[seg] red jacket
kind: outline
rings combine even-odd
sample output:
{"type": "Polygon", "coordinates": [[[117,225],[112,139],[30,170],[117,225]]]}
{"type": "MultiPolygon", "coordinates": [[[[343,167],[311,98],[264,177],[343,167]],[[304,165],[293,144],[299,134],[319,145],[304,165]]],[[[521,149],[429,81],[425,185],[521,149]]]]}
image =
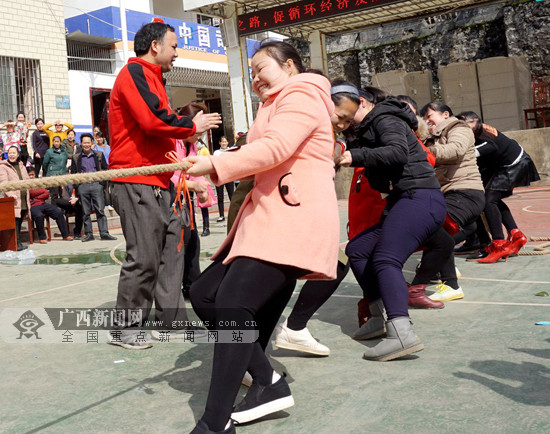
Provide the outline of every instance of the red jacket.
{"type": "Polygon", "coordinates": [[[30,198],[30,202],[31,208],[37,206],[45,204],[47,202],[45,201],[49,199],[49,192],[47,189],[43,188],[35,188],[37,189],[33,189],[29,190],[30,198]]]}
{"type": "MultiPolygon", "coordinates": [[[[165,88],[160,65],[155,65],[139,58],[129,58],[128,64],[124,66],[118,75],[111,92],[109,110],[109,126],[111,151],[108,164],[110,169],[126,168],[170,163],[165,154],[176,149],[175,139],[185,139],[195,133],[195,126],[189,117],[178,116],[171,110],[165,88]]],[[[172,172],[154,175],[119,178],[113,181],[152,185],[168,188],[172,172]]]]}

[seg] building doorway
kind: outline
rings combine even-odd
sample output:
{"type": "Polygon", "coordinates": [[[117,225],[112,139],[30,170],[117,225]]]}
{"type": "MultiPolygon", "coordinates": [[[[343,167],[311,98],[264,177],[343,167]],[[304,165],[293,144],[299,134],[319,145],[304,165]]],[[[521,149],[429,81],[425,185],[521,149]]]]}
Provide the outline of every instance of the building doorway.
{"type": "Polygon", "coordinates": [[[92,128],[97,126],[106,138],[109,143],[110,141],[109,132],[108,117],[109,111],[110,89],[90,88],[91,113],[92,117],[92,128]]]}

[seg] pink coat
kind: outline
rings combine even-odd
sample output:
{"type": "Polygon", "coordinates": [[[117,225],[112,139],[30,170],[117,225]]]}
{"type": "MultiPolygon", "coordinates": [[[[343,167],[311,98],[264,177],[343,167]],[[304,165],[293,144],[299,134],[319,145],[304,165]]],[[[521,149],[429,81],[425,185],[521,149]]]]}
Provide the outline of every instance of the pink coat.
{"type": "MultiPolygon", "coordinates": [[[[189,145],[189,155],[186,154],[186,149],[185,142],[180,139],[176,139],[176,153],[181,160],[188,156],[194,156],[198,155],[197,144],[196,142],[189,145]]],[[[210,182],[207,178],[203,176],[197,177],[192,177],[186,174],[186,179],[191,180],[205,180],[209,182],[208,193],[210,199],[207,203],[202,203],[197,200],[198,207],[203,208],[208,208],[212,206],[217,204],[217,196],[214,192],[210,182]]],[[[177,187],[181,171],[175,171],[171,178],[171,182],[177,187]]]]}
{"type": "Polygon", "coordinates": [[[281,87],[272,89],[268,98],[260,108],[255,121],[249,132],[246,146],[237,150],[210,157],[216,173],[210,177],[216,185],[222,185],[230,181],[255,175],[255,185],[245,199],[233,226],[227,238],[213,258],[229,250],[224,263],[228,263],[237,257],[251,257],[274,263],[290,265],[311,271],[304,279],[335,279],[338,258],[339,222],[337,202],[333,179],[335,174],[332,156],[334,142],[330,117],[335,108],[330,97],[330,83],[325,77],[315,74],[303,73],[294,76],[281,87]]]}
{"type": "MultiPolygon", "coordinates": [[[[7,160],[0,160],[0,183],[8,181],[19,181],[20,179],[16,171],[10,164],[7,160]]],[[[6,196],[15,198],[15,202],[14,206],[15,210],[15,217],[20,219],[21,215],[21,191],[9,191],[4,193],[6,196]]],[[[25,167],[22,162],[19,162],[19,166],[23,180],[29,179],[28,173],[25,167]]],[[[30,210],[30,198],[29,193],[27,190],[26,193],[25,199],[27,202],[27,209],[30,210]]]]}

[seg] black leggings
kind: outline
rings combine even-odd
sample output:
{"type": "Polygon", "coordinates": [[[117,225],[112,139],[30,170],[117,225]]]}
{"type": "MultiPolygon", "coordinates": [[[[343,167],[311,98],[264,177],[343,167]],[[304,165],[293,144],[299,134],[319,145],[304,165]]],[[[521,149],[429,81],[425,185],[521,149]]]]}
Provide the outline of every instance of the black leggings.
{"type": "Polygon", "coordinates": [[[214,431],[223,430],[230,416],[244,374],[248,370],[256,383],[263,385],[271,384],[273,370],[265,354],[261,341],[266,345],[273,330],[295,287],[296,279],[306,274],[305,270],[290,266],[271,263],[252,258],[240,257],[235,259],[228,265],[224,265],[220,259],[207,268],[196,282],[191,286],[190,297],[193,308],[201,320],[208,323],[210,330],[223,330],[246,329],[255,322],[260,338],[254,343],[215,343],[211,382],[205,411],[201,419],[214,431]]]}
{"type": "Polygon", "coordinates": [[[219,213],[220,217],[224,217],[224,186],[227,191],[230,202],[231,201],[235,188],[234,182],[232,181],[221,186],[217,186],[216,189],[218,205],[219,213]]]}
{"type": "Polygon", "coordinates": [[[501,199],[510,195],[510,192],[506,192],[490,190],[485,191],[486,203],[484,212],[493,240],[504,240],[505,238],[502,227],[503,223],[508,232],[514,229],[517,229],[517,225],[508,206],[501,199]]]}
{"type": "Polygon", "coordinates": [[[295,330],[301,330],[307,327],[308,322],[316,311],[329,299],[336,290],[349,271],[350,266],[339,261],[337,267],[337,276],[335,280],[327,281],[307,281],[303,286],[300,292],[299,296],[287,321],[288,328],[295,330]]]}
{"type": "Polygon", "coordinates": [[[422,259],[411,285],[428,284],[431,278],[439,272],[441,273],[441,280],[453,288],[458,288],[454,257],[453,251],[455,244],[454,240],[446,230],[439,228],[429,239],[425,241],[424,245],[426,249],[423,253],[422,259]]]}

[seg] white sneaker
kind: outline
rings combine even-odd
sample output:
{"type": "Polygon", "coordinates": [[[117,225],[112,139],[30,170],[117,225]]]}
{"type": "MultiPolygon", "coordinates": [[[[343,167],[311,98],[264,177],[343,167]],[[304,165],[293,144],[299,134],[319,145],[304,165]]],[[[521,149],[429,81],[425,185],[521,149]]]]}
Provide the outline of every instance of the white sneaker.
{"type": "Polygon", "coordinates": [[[443,283],[436,286],[436,292],[428,297],[432,300],[445,302],[464,298],[464,294],[462,288],[455,289],[443,283]]]}
{"type": "Polygon", "coordinates": [[[275,345],[279,348],[293,350],[316,355],[327,356],[330,354],[330,349],[327,347],[321,344],[312,336],[307,328],[298,331],[292,330],[287,327],[287,322],[285,319],[285,322],[279,325],[276,330],[275,345]]]}
{"type": "Polygon", "coordinates": [[[105,210],[110,211],[114,211],[114,208],[110,205],[108,205],[104,207],[105,210]]]}

